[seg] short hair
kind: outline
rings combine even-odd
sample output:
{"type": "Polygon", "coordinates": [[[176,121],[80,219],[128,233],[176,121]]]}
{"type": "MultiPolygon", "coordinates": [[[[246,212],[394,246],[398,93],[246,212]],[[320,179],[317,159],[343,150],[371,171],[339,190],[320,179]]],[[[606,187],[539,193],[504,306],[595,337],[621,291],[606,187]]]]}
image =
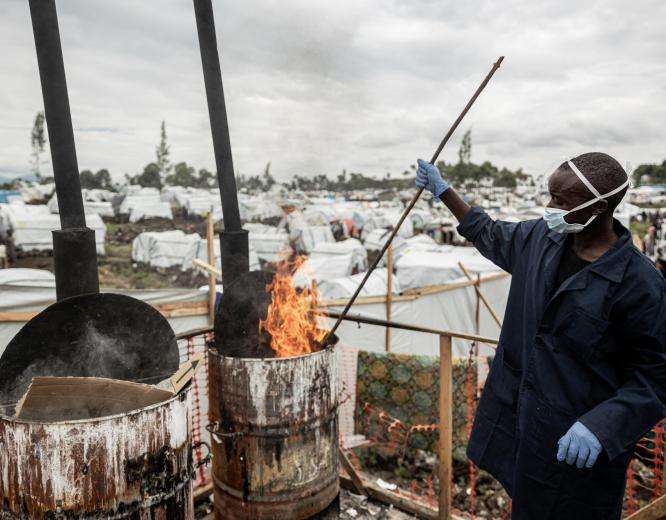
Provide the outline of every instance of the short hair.
{"type": "MultiPolygon", "coordinates": [[[[619,162],[608,154],[597,152],[592,152],[580,155],[570,160],[579,170],[602,195],[615,189],[627,181],[628,176],[626,172],[619,162]]],[[[612,213],[623,198],[629,186],[607,199],[608,205],[608,212],[612,213]]],[[[571,170],[566,162],[560,167],[571,170]]]]}

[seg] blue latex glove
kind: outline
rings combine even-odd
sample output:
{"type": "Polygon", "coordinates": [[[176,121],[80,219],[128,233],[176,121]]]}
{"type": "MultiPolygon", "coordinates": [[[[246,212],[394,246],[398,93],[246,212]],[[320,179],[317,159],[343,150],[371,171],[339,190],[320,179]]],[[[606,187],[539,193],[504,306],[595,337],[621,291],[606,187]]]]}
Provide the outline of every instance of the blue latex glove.
{"type": "Polygon", "coordinates": [[[424,188],[431,192],[435,198],[439,198],[441,194],[449,188],[450,184],[442,178],[441,174],[437,167],[421,159],[417,160],[418,165],[416,181],[416,186],[420,188],[424,188]]]}
{"type": "Polygon", "coordinates": [[[576,464],[578,468],[586,467],[591,468],[595,463],[602,447],[596,436],[585,426],[580,422],[577,421],[558,442],[557,460],[561,462],[565,460],[570,465],[576,464]]]}

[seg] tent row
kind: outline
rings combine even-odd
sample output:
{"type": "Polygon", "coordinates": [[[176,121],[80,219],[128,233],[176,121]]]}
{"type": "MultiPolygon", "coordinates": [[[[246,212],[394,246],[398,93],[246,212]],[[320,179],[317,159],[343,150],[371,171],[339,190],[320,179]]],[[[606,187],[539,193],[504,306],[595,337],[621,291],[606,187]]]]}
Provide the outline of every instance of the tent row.
{"type": "MultiPolygon", "coordinates": [[[[5,241],[12,241],[17,249],[23,252],[36,252],[52,250],[52,230],[56,230],[61,228],[59,215],[52,213],[46,205],[30,205],[15,199],[8,203],[0,203],[0,237],[5,241]]],[[[86,226],[94,230],[97,254],[105,255],[105,224],[97,213],[86,213],[86,226]]]]}

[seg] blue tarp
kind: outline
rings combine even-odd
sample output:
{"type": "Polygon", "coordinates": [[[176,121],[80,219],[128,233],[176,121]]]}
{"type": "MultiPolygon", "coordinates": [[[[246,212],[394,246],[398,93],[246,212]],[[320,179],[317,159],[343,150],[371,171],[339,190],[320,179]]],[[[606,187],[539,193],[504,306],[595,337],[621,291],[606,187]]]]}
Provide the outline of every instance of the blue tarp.
{"type": "Polygon", "coordinates": [[[8,198],[14,196],[21,197],[21,193],[19,191],[11,190],[0,190],[0,203],[8,203],[8,198]]]}

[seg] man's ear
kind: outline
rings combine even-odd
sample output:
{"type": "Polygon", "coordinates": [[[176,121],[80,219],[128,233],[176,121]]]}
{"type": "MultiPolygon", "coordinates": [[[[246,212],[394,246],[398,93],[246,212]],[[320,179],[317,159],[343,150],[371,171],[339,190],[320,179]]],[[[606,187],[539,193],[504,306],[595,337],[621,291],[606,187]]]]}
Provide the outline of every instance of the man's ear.
{"type": "Polygon", "coordinates": [[[592,214],[597,215],[598,215],[602,214],[606,212],[608,208],[608,202],[604,199],[597,201],[596,203],[591,206],[592,210],[592,214]]]}

